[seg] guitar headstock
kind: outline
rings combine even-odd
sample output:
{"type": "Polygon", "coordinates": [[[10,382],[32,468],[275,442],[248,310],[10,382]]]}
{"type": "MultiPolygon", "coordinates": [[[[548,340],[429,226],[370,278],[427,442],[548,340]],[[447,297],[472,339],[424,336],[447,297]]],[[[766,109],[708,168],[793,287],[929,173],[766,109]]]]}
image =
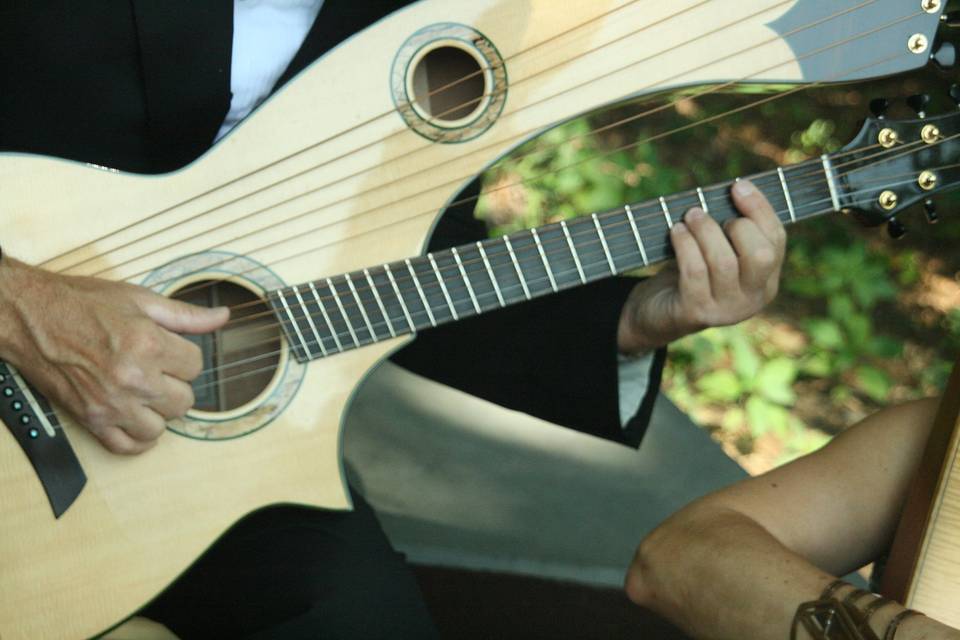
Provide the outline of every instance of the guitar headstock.
{"type": "MultiPolygon", "coordinates": [[[[888,223],[891,236],[898,237],[903,234],[903,229],[896,217],[901,211],[923,202],[929,222],[936,222],[937,216],[931,197],[960,187],[960,110],[929,117],[925,112],[929,98],[925,96],[912,96],[907,102],[919,115],[913,119],[893,119],[885,117],[886,101],[878,100],[870,104],[875,115],[866,121],[853,141],[832,157],[840,192],[839,199],[844,211],[852,213],[862,222],[869,225],[888,223]]],[[[960,100],[960,88],[953,86],[951,96],[960,100]]]]}

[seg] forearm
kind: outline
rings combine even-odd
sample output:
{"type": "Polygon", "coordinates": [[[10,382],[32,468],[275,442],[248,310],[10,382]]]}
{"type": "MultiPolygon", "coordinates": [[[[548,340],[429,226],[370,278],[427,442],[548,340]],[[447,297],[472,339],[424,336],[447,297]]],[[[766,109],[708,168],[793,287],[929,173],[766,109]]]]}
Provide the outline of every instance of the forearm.
{"type": "Polygon", "coordinates": [[[789,551],[764,528],[742,514],[701,503],[694,503],[665,522],[641,543],[627,576],[627,593],[635,602],[664,616],[696,638],[715,639],[727,638],[786,639],[798,604],[814,599],[834,578],[789,551]]]}
{"type": "MultiPolygon", "coordinates": [[[[627,578],[627,592],[634,601],[661,614],[696,638],[726,639],[787,640],[797,611],[802,603],[815,600],[835,578],[788,549],[758,523],[738,512],[694,504],[667,521],[641,544],[627,578]]],[[[960,633],[926,617],[919,616],[905,620],[896,635],[897,640],[959,640],[960,633]]],[[[904,608],[896,604],[889,604],[876,611],[871,618],[871,626],[881,639],[889,623],[904,608]]],[[[861,609],[872,600],[863,596],[854,602],[861,609]]],[[[836,596],[843,598],[854,590],[845,586],[836,596]]],[[[796,638],[810,637],[801,629],[796,638]]]]}

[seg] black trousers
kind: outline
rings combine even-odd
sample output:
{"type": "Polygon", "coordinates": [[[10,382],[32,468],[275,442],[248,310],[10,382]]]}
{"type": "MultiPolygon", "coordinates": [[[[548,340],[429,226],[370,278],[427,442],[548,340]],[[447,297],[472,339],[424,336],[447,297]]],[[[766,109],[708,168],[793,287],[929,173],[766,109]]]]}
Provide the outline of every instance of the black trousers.
{"type": "Polygon", "coordinates": [[[413,574],[401,555],[391,548],[371,508],[354,493],[354,512],[329,512],[289,506],[272,507],[247,516],[212,546],[191,568],[140,613],[162,623],[184,640],[217,638],[348,639],[426,639],[438,637],[413,574]]]}

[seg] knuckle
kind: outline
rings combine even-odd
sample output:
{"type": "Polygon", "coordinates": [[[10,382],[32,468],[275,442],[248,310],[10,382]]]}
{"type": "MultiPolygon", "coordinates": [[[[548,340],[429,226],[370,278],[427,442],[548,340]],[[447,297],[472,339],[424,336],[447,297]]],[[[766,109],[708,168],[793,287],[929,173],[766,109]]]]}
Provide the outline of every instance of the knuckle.
{"type": "Polygon", "coordinates": [[[753,251],[751,255],[751,259],[756,266],[764,270],[770,270],[776,265],[776,256],[773,250],[767,247],[761,247],[753,251]]]}
{"type": "Polygon", "coordinates": [[[112,378],[121,387],[127,389],[139,389],[144,385],[146,377],[142,369],[131,361],[123,361],[114,366],[112,372],[112,378]]]}

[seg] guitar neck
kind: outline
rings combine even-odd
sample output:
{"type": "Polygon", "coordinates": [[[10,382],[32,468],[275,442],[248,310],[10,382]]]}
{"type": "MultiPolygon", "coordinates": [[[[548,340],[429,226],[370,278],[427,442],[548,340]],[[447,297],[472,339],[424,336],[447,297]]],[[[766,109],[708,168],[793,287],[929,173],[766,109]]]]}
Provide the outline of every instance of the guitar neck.
{"type": "MultiPolygon", "coordinates": [[[[730,196],[731,181],[634,204],[570,221],[564,221],[371,268],[272,291],[267,296],[284,329],[296,358],[303,362],[487,312],[668,260],[672,254],[669,231],[691,207],[700,206],[720,223],[738,216],[730,196]]],[[[828,156],[749,177],[765,195],[784,224],[840,210],[837,185],[838,176],[828,156]]]]}

